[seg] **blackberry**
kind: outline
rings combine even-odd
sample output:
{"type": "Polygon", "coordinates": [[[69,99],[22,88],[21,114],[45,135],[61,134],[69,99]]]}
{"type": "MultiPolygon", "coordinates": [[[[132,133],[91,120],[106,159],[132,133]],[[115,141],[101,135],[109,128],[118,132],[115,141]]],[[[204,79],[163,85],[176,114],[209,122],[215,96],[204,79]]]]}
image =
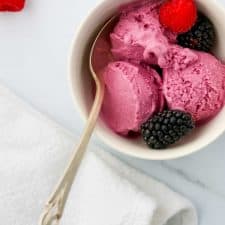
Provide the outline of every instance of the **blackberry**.
{"type": "Polygon", "coordinates": [[[164,149],[168,146],[178,141],[184,136],[190,132],[195,126],[194,122],[190,114],[188,113],[177,110],[165,110],[165,111],[156,115],[141,126],[141,133],[144,140],[149,147],[155,149],[164,149]]]}
{"type": "Polygon", "coordinates": [[[216,40],[215,30],[213,25],[211,21],[205,16],[199,12],[198,17],[196,24],[192,27],[192,29],[191,30],[185,33],[178,35],[177,40],[178,44],[184,47],[201,51],[210,52],[210,51],[214,45],[216,40]]]}

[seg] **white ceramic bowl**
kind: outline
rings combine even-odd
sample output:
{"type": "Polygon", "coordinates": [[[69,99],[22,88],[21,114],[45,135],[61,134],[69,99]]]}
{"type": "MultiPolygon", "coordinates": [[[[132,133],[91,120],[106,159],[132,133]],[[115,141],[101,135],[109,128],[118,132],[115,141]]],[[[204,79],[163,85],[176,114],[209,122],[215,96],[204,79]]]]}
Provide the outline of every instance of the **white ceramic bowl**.
{"type": "MultiPolygon", "coordinates": [[[[130,0],[104,0],[92,10],[81,25],[73,41],[70,58],[69,71],[69,84],[71,87],[73,98],[79,112],[86,120],[93,101],[92,88],[93,82],[90,75],[88,65],[88,56],[90,49],[90,45],[96,33],[105,21],[112,16],[120,5],[124,3],[130,2],[130,0]]],[[[208,123],[200,128],[197,129],[180,143],[164,151],[160,151],[150,150],[141,139],[133,140],[122,137],[116,134],[103,123],[100,118],[97,124],[96,131],[100,138],[109,146],[118,151],[128,155],[144,159],[159,160],[173,159],[187,155],[202,149],[219,137],[225,131],[225,107],[218,115],[218,116],[208,123]]],[[[217,45],[215,49],[215,53],[220,59],[225,59],[225,27],[224,23],[225,13],[224,6],[215,0],[197,0],[198,7],[203,12],[211,19],[215,26],[217,34],[217,45]]]]}

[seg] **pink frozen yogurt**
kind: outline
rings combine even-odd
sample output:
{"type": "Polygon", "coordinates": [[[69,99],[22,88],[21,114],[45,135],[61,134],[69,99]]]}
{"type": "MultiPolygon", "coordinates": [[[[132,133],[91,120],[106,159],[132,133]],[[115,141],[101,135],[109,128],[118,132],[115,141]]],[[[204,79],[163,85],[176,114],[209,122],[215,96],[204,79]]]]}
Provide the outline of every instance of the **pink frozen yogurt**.
{"type": "MultiPolygon", "coordinates": [[[[197,61],[193,64],[189,64],[183,63],[183,68],[174,69],[173,67],[164,70],[163,74],[164,80],[163,87],[163,91],[170,109],[177,109],[185,111],[190,112],[197,123],[202,123],[207,121],[212,118],[220,111],[224,104],[225,100],[225,66],[218,59],[213,56],[209,54],[200,52],[192,51],[192,58],[194,53],[196,56],[193,60],[197,57],[197,61]]],[[[186,56],[190,59],[190,55],[186,56]]]]}
{"type": "Polygon", "coordinates": [[[116,132],[122,135],[128,135],[129,131],[138,132],[142,123],[144,122],[151,116],[156,112],[160,111],[164,105],[164,98],[162,94],[161,88],[162,84],[161,79],[157,73],[153,70],[148,67],[148,71],[140,66],[133,65],[127,62],[117,61],[109,64],[105,69],[103,76],[106,87],[106,90],[102,110],[103,117],[107,124],[116,132]]]}
{"type": "Polygon", "coordinates": [[[122,11],[119,22],[115,27],[111,35],[112,51],[115,58],[119,60],[124,60],[136,63],[143,61],[147,62],[150,64],[158,64],[158,59],[163,53],[167,52],[168,46],[172,43],[176,43],[176,35],[168,31],[160,24],[158,15],[159,7],[162,1],[146,1],[141,5],[137,3],[124,8],[122,11]]]}
{"type": "Polygon", "coordinates": [[[108,55],[104,54],[104,48],[101,48],[103,60],[95,58],[100,68],[102,62],[109,61],[113,61],[104,69],[103,76],[106,87],[106,91],[102,109],[102,115],[107,124],[117,133],[127,136],[130,131],[139,132],[141,125],[155,114],[164,109],[164,97],[166,98],[169,109],[175,109],[190,113],[195,121],[199,124],[206,122],[217,114],[225,104],[225,66],[216,58],[212,55],[207,53],[199,52],[176,45],[176,35],[165,29],[160,23],[158,14],[161,0],[143,0],[124,6],[118,22],[110,35],[111,46],[107,44],[107,48],[111,47],[112,56],[106,51],[108,55]],[[163,71],[163,82],[156,71],[149,66],[158,67],[163,71]]]}
{"type": "Polygon", "coordinates": [[[170,44],[172,45],[169,45],[167,51],[164,52],[159,56],[158,60],[158,64],[161,68],[166,69],[172,69],[175,71],[182,70],[194,64],[198,61],[198,56],[193,50],[186,48],[184,48],[174,44],[170,44]]]}

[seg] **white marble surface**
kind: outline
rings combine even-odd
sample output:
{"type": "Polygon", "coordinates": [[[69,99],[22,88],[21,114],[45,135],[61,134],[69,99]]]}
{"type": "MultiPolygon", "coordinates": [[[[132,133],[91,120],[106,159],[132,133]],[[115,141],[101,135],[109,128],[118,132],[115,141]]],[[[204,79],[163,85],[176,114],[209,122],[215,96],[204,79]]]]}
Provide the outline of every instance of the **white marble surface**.
{"type": "MultiPolygon", "coordinates": [[[[67,82],[67,59],[69,47],[76,28],[89,9],[100,0],[87,0],[83,1],[73,0],[66,0],[62,1],[54,0],[27,0],[27,7],[22,13],[16,14],[0,14],[0,81],[9,87],[39,110],[49,115],[64,126],[72,131],[76,135],[80,134],[83,127],[83,124],[73,106],[67,82]]],[[[166,183],[172,188],[191,199],[197,207],[200,219],[200,225],[215,225],[224,224],[225,200],[225,134],[221,138],[201,152],[188,157],[172,161],[160,162],[155,162],[139,160],[116,154],[121,158],[128,163],[166,183]]],[[[106,149],[110,150],[95,137],[92,140],[106,149]]]]}

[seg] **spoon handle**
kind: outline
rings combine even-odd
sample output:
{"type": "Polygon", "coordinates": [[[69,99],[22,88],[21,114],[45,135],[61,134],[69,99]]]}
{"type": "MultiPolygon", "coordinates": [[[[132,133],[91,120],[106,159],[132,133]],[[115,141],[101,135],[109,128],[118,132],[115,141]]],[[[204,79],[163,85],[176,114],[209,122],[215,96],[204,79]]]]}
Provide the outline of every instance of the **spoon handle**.
{"type": "Polygon", "coordinates": [[[87,146],[94,130],[101,108],[103,100],[104,94],[104,86],[100,80],[96,80],[96,94],[94,102],[88,119],[86,127],[81,138],[78,146],[75,146],[74,151],[72,158],[67,167],[55,190],[52,194],[47,202],[46,206],[40,219],[39,225],[53,225],[53,223],[58,225],[61,218],[63,214],[64,208],[72,185],[84,155],[86,151],[87,146]]]}

